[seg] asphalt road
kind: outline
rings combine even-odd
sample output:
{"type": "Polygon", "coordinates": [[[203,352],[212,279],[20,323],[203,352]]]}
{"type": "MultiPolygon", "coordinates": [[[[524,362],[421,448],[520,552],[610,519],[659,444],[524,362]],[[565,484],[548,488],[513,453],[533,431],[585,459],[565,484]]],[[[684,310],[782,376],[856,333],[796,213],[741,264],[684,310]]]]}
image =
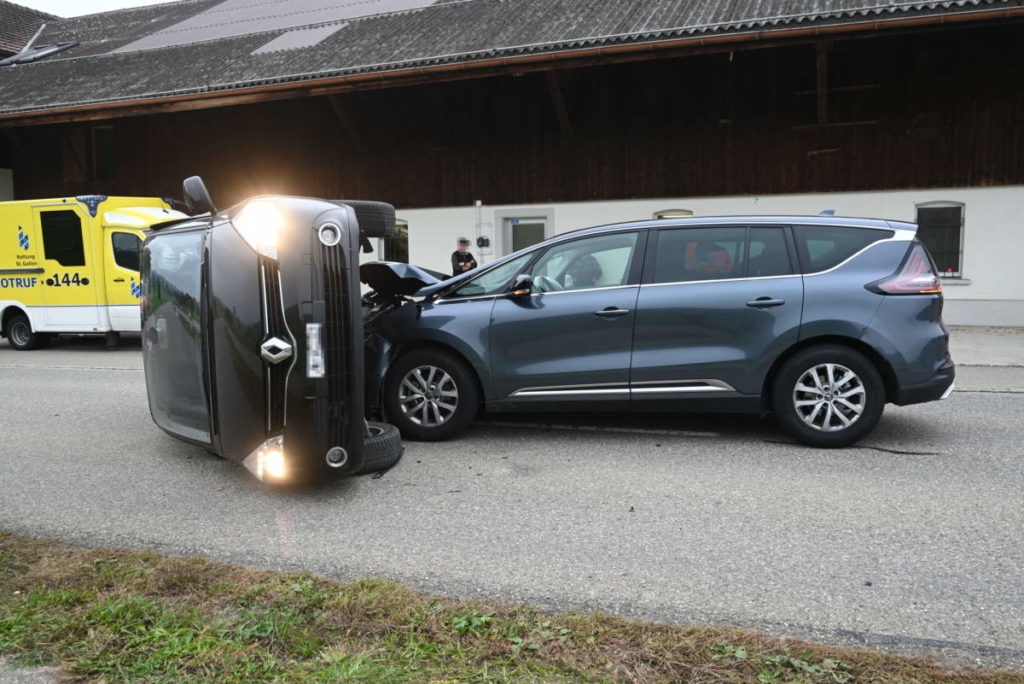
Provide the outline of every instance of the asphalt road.
{"type": "Polygon", "coordinates": [[[284,491],[264,487],[241,468],[162,434],[149,419],[139,347],[107,352],[92,340],[65,342],[51,350],[17,354],[0,341],[0,529],[84,543],[201,554],[262,567],[302,568],[343,579],[377,575],[404,580],[430,592],[536,603],[551,608],[599,608],[618,614],[681,622],[753,626],[776,634],[913,652],[934,651],[953,660],[1024,669],[1024,458],[1020,433],[1024,410],[1024,369],[961,368],[960,390],[944,403],[888,409],[876,433],[860,448],[826,452],[792,445],[771,423],[753,417],[653,416],[634,419],[576,416],[491,417],[458,441],[443,445],[408,443],[405,458],[381,478],[361,477],[314,490],[284,491]]]}

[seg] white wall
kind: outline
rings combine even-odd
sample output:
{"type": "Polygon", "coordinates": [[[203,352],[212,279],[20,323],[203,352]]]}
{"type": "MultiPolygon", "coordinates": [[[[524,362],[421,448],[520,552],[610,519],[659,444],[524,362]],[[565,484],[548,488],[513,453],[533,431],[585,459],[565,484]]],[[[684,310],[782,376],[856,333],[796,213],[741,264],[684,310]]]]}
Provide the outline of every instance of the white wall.
{"type": "Polygon", "coordinates": [[[0,201],[10,201],[14,199],[13,188],[13,175],[11,170],[9,169],[0,168],[0,201]]]}
{"type": "MultiPolygon", "coordinates": [[[[481,264],[505,254],[500,217],[521,212],[524,217],[548,210],[553,219],[548,228],[549,236],[594,225],[652,218],[655,211],[669,209],[693,209],[695,216],[762,214],[814,215],[825,209],[834,209],[837,215],[916,221],[916,205],[927,202],[945,201],[965,203],[963,280],[958,283],[946,280],[946,320],[953,324],[1024,326],[1024,278],[1020,264],[1024,255],[1024,185],[986,188],[959,188],[901,191],[672,199],[492,206],[482,208],[479,219],[494,248],[487,252],[471,247],[481,264]]],[[[458,236],[477,238],[477,209],[473,206],[399,211],[399,217],[409,221],[411,262],[447,273],[458,236]]],[[[365,260],[377,258],[367,254],[365,260]]]]}

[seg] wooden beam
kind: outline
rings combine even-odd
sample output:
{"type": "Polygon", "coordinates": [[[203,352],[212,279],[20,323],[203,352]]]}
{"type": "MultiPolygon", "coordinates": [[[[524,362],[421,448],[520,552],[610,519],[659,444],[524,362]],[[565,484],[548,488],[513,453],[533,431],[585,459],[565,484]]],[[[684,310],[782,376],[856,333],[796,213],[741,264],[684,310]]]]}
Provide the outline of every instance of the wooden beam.
{"type": "Polygon", "coordinates": [[[816,54],[817,80],[816,84],[817,104],[817,124],[824,124],[828,123],[828,96],[829,92],[828,81],[828,63],[829,51],[831,46],[829,42],[825,41],[821,41],[816,44],[816,54]]]}
{"type": "Polygon", "coordinates": [[[573,139],[573,131],[569,114],[564,98],[560,81],[559,74],[557,71],[548,71],[544,73],[547,89],[552,100],[562,133],[562,140],[563,144],[567,144],[573,139]]]}
{"type": "Polygon", "coordinates": [[[361,136],[350,115],[348,109],[340,95],[334,94],[328,94],[327,98],[332,110],[345,133],[348,140],[354,150],[359,154],[364,154],[366,149],[361,136]]]}
{"type": "Polygon", "coordinates": [[[692,36],[678,39],[585,48],[560,52],[493,58],[427,67],[415,67],[390,71],[330,77],[304,82],[291,82],[189,94],[101,103],[0,115],[0,127],[41,125],[193,110],[366,90],[409,86],[557,69],[576,68],[694,55],[758,49],[804,44],[824,36],[835,36],[839,39],[867,38],[890,34],[893,29],[909,29],[915,32],[941,30],[947,26],[984,21],[994,22],[1024,18],[1024,6],[996,10],[982,10],[946,15],[915,16],[902,19],[872,20],[849,24],[839,24],[706,36],[692,36]]]}

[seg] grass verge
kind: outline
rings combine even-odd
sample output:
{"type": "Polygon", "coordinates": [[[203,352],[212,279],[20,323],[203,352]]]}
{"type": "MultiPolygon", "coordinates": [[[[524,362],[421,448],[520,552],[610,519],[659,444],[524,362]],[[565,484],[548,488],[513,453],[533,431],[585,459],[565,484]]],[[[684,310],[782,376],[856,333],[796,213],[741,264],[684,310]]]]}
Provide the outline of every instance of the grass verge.
{"type": "Polygon", "coordinates": [[[455,601],[421,594],[395,582],[370,579],[345,584],[304,573],[265,572],[199,558],[167,558],[154,553],[82,549],[0,532],[0,656],[14,665],[60,664],[64,678],[83,681],[196,681],[241,682],[283,681],[490,682],[494,681],[591,682],[907,682],[1024,683],[1020,674],[974,669],[950,669],[927,657],[914,658],[772,638],[747,630],[676,626],[627,620],[600,614],[549,614],[529,607],[500,605],[471,600],[455,601]]]}

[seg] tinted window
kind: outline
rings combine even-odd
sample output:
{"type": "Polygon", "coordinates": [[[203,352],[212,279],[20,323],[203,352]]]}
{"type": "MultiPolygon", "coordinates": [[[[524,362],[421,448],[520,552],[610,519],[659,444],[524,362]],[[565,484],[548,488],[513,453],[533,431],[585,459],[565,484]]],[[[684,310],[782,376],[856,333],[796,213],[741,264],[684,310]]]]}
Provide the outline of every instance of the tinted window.
{"type": "Polygon", "coordinates": [[[806,272],[813,273],[829,269],[839,264],[874,242],[890,238],[894,235],[894,231],[836,226],[794,226],[797,247],[806,272]]]}
{"type": "Polygon", "coordinates": [[[81,222],[75,211],[65,210],[49,211],[40,213],[45,258],[56,261],[66,267],[86,265],[85,258],[81,222]]]}
{"type": "Polygon", "coordinates": [[[533,256],[533,252],[516,258],[502,265],[484,273],[455,290],[451,297],[460,297],[479,296],[503,293],[513,278],[519,274],[533,256]]]}
{"type": "Polygon", "coordinates": [[[659,231],[656,248],[653,282],[662,283],[687,282],[740,278],[745,276],[745,248],[747,231],[745,227],[727,227],[723,228],[697,228],[671,229],[659,231]]]}
{"type": "Polygon", "coordinates": [[[788,248],[783,228],[767,227],[755,227],[750,230],[747,273],[747,277],[764,277],[784,275],[790,275],[793,271],[788,248]]]}
{"type": "Polygon", "coordinates": [[[116,232],[111,235],[114,260],[117,266],[134,271],[140,271],[141,241],[135,234],[116,232]]]}
{"type": "Polygon", "coordinates": [[[639,233],[606,235],[586,238],[556,245],[550,248],[532,269],[535,292],[577,290],[621,286],[627,283],[639,233]]]}
{"type": "Polygon", "coordinates": [[[161,235],[148,244],[144,257],[145,271],[143,275],[145,305],[143,350],[147,358],[145,366],[152,415],[157,424],[173,433],[204,442],[209,442],[209,418],[203,368],[202,319],[202,264],[204,237],[202,233],[185,233],[174,235],[161,235]]]}

